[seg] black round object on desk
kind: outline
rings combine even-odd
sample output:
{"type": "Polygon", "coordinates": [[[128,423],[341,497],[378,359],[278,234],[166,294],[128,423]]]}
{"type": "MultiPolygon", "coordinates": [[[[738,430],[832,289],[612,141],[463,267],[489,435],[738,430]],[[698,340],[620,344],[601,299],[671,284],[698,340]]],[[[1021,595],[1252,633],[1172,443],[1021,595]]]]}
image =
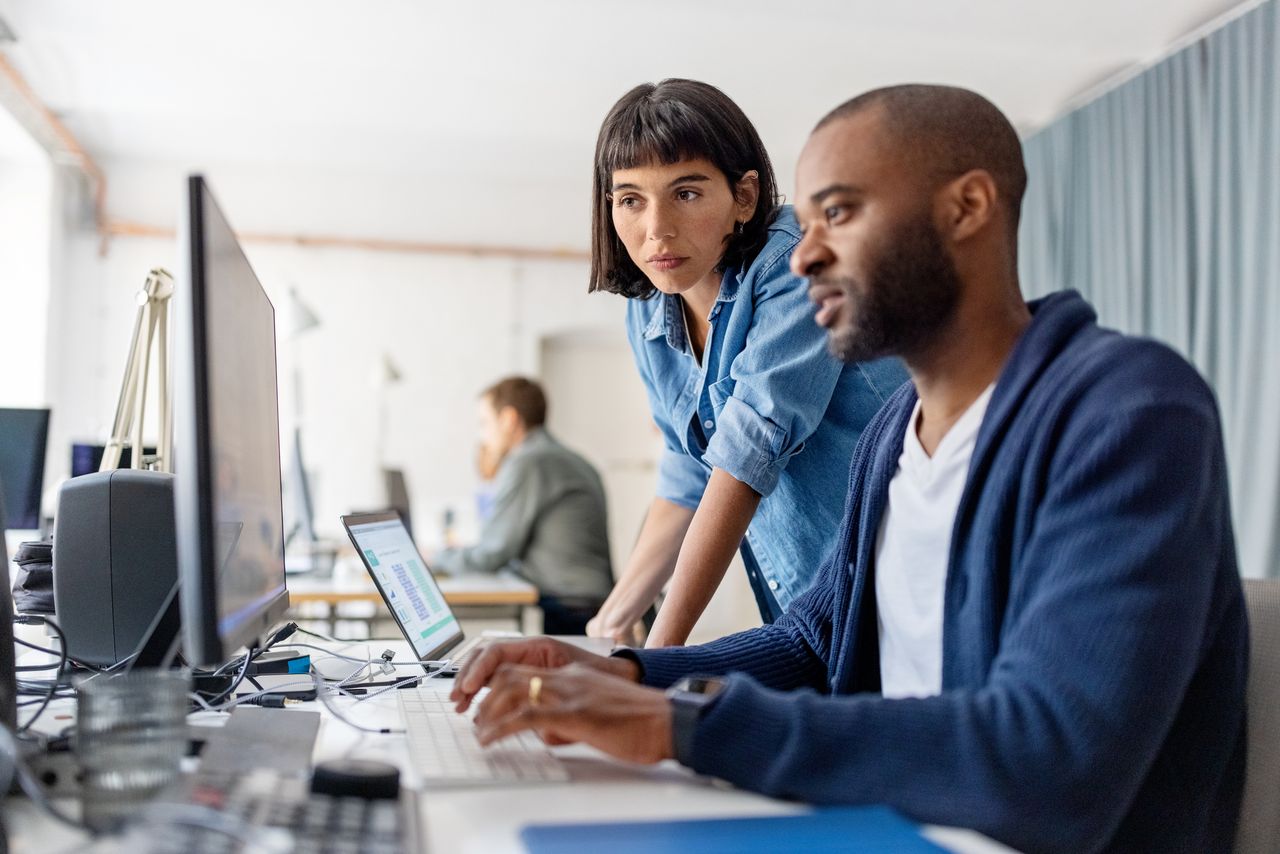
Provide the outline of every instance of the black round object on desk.
{"type": "Polygon", "coordinates": [[[400,771],[394,765],[376,761],[352,759],[342,759],[317,764],[313,772],[311,787],[312,792],[338,797],[358,797],[368,799],[398,799],[400,771]]]}

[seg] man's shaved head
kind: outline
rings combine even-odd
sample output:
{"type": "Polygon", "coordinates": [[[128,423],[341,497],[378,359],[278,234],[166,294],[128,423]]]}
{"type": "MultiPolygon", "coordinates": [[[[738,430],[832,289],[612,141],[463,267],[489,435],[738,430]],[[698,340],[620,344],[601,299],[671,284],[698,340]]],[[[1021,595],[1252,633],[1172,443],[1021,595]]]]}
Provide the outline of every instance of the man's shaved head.
{"type": "Polygon", "coordinates": [[[860,95],[836,107],[819,122],[814,132],[833,122],[873,109],[878,110],[885,130],[899,149],[907,154],[925,176],[942,182],[976,169],[984,170],[992,176],[1007,214],[1011,233],[1016,235],[1022,201],[1027,181],[1020,140],[1013,126],[997,107],[977,93],[961,88],[937,85],[909,84],[877,89],[860,95]]]}

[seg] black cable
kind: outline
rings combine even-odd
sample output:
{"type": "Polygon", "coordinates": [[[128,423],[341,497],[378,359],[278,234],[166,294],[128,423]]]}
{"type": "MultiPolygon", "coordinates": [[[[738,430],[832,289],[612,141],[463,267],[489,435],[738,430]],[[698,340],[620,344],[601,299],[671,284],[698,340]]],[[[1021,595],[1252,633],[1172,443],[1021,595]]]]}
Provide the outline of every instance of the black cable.
{"type": "Polygon", "coordinates": [[[259,654],[270,649],[275,645],[291,636],[300,629],[296,622],[289,622],[276,631],[259,652],[259,654]]]}
{"type": "Polygon", "coordinates": [[[243,657],[243,663],[237,676],[230,686],[216,697],[207,701],[210,706],[217,706],[233,695],[235,691],[243,681],[247,673],[249,664],[258,651],[256,646],[251,646],[243,657]]]}
{"type": "MultiPolygon", "coordinates": [[[[60,676],[67,664],[67,644],[66,635],[58,624],[51,618],[40,616],[39,620],[49,627],[57,634],[60,646],[59,661],[57,672],[60,676]]],[[[32,717],[15,731],[18,736],[23,736],[45,711],[60,686],[55,679],[49,687],[43,702],[32,717]]]]}
{"type": "Polygon", "coordinates": [[[51,655],[59,655],[60,653],[56,650],[46,648],[25,640],[19,638],[15,638],[15,644],[16,643],[34,650],[51,655]]]}

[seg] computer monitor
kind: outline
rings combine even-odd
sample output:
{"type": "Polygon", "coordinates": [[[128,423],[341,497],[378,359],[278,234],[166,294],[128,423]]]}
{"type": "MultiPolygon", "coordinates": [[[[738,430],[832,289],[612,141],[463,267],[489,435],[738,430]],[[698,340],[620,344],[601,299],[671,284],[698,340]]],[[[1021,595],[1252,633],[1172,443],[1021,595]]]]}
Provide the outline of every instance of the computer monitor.
{"type": "Polygon", "coordinates": [[[318,540],[314,527],[314,512],[309,481],[306,471],[302,449],[301,430],[295,428],[293,436],[293,445],[289,467],[286,494],[288,501],[286,544],[288,546],[298,540],[308,545],[313,545],[318,540]]]}
{"type": "Polygon", "coordinates": [[[8,529],[33,530],[40,528],[40,514],[50,413],[50,409],[0,409],[0,478],[4,491],[3,495],[8,514],[8,529]]]}
{"type": "Polygon", "coordinates": [[[175,298],[175,516],[184,654],[191,664],[206,665],[227,660],[235,650],[264,636],[282,617],[288,606],[285,573],[274,309],[202,177],[190,177],[180,233],[181,276],[175,298]]]}
{"type": "MultiPolygon", "coordinates": [[[[98,472],[107,446],[101,444],[76,442],[71,445],[70,477],[74,478],[98,472]]],[[[126,445],[122,448],[119,463],[119,469],[126,469],[132,467],[132,448],[126,445]]],[[[154,456],[158,453],[156,446],[146,445],[144,449],[144,456],[154,456]]]]}
{"type": "Polygon", "coordinates": [[[399,515],[410,537],[413,535],[411,504],[405,476],[403,470],[399,469],[384,468],[382,471],[386,508],[396,511],[399,515]]]}

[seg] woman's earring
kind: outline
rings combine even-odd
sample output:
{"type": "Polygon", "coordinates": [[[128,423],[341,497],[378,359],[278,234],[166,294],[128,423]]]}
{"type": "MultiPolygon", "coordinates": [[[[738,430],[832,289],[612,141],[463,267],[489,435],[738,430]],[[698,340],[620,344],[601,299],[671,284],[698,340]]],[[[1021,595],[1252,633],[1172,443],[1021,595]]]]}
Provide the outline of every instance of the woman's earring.
{"type": "Polygon", "coordinates": [[[744,231],[744,223],[740,221],[735,221],[734,232],[735,236],[741,236],[744,231]]]}

